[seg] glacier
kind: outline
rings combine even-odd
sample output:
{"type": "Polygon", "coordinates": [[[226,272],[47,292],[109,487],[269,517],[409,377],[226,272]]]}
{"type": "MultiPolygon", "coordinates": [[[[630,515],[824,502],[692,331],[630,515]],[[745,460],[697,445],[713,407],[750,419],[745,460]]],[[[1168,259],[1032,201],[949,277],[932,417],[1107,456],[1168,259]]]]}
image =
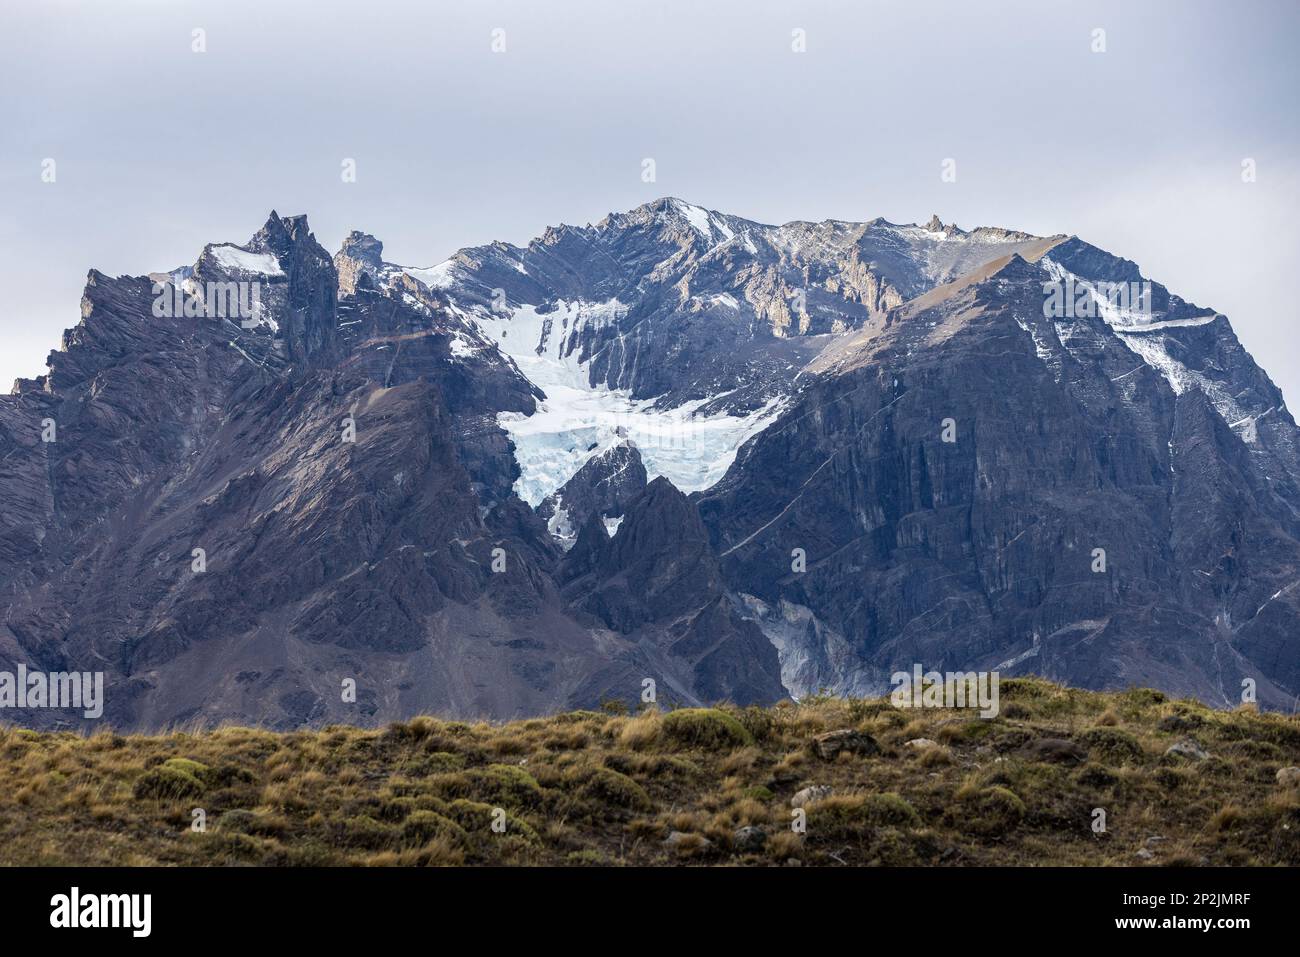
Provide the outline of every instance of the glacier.
{"type": "Polygon", "coordinates": [[[546,397],[531,416],[516,412],[499,412],[498,422],[511,438],[521,474],[513,490],[533,508],[558,489],[590,459],[626,439],[636,444],[650,479],[663,475],[684,493],[707,489],[723,477],[744,442],[767,426],[781,413],[783,401],[775,398],[746,415],[701,414],[699,410],[718,397],[709,396],[668,409],[657,408],[655,399],[634,399],[629,391],[591,385],[587,361],[580,361],[571,347],[576,333],[588,324],[605,325],[626,314],[626,306],[614,299],[603,302],[561,301],[546,314],[529,304],[495,314],[478,308],[466,314],[546,397]]]}

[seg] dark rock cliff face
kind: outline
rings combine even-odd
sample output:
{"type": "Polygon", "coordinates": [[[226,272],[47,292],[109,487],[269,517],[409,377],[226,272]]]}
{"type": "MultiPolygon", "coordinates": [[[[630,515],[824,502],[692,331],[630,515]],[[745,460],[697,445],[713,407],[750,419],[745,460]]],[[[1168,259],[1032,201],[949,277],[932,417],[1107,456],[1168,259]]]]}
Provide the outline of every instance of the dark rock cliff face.
{"type": "Polygon", "coordinates": [[[727,597],[720,569],[695,506],[665,478],[657,478],[629,505],[626,516],[612,540],[605,540],[603,527],[594,518],[583,528],[579,541],[561,569],[566,596],[576,609],[586,612],[612,630],[654,647],[654,657],[680,663],[668,672],[690,674],[693,686],[707,699],[761,700],[782,694],[777,653],[758,628],[735,613],[727,597]]]}
{"type": "Polygon", "coordinates": [[[554,535],[562,541],[570,541],[593,515],[603,519],[617,519],[622,517],[627,506],[647,486],[647,473],[639,453],[634,444],[624,441],[589,459],[556,493],[544,499],[536,512],[550,527],[554,535]]]}
{"type": "Polygon", "coordinates": [[[1290,700],[1297,656],[1281,661],[1288,636],[1259,617],[1278,602],[1276,622],[1296,620],[1287,589],[1300,569],[1300,530],[1287,487],[1270,485],[1264,449],[1247,449],[1199,388],[1178,392],[1097,319],[1055,323],[1043,319],[1043,270],[1015,256],[985,278],[897,310],[881,333],[848,338],[820,360],[799,402],[744,449],[726,479],[698,498],[732,587],[753,596],[752,615],[787,647],[786,685],[797,691],[824,686],[857,693],[882,691],[889,673],[918,661],[939,669],[963,667],[1033,672],[1089,688],[1145,683],[1226,705],[1240,703],[1243,678],[1256,682],[1260,699],[1279,706],[1290,700]],[[806,571],[792,571],[792,550],[806,552],[806,571]]]}
{"type": "MultiPolygon", "coordinates": [[[[272,289],[283,294],[275,297],[272,308],[280,327],[287,360],[301,368],[329,363],[338,357],[336,347],[338,280],[329,255],[309,232],[305,215],[281,219],[274,211],[265,226],[255,234],[247,245],[249,251],[273,255],[287,279],[285,283],[272,285],[272,289]]],[[[195,271],[198,278],[205,279],[203,268],[205,261],[202,257],[195,271]]]]}
{"type": "MultiPolygon", "coordinates": [[[[0,404],[0,669],[103,671],[106,719],[121,728],[155,728],[186,719],[291,727],[334,721],[375,723],[423,712],[510,717],[639,696],[651,679],[662,702],[765,702],[822,689],[877,694],[895,669],[999,669],[1103,689],[1141,683],[1234,706],[1248,680],[1265,706],[1289,708],[1300,686],[1300,437],[1281,395],[1237,341],[1227,320],[1152,284],[1146,313],[1115,306],[1047,316],[1047,288],[1066,282],[1098,297],[1105,283],[1146,283],[1137,266],[1076,240],[942,225],[796,223],[774,228],[665,199],[586,227],[557,227],[524,248],[499,243],[464,251],[432,270],[386,264],[379,240],[355,231],[331,259],[300,217],[272,217],[246,245],[209,244],[191,267],[141,278],[89,273],[79,322],[40,378],[20,380],[0,404]],[[777,409],[711,488],[685,496],[661,468],[720,454],[707,430],[758,407],[777,409]],[[544,430],[573,401],[703,418],[666,447],[635,446],[607,418],[544,430]],[[534,511],[519,495],[523,459],[507,428],[537,422],[544,433],[525,466],[572,461],[534,511]],[[156,314],[159,290],[211,305],[215,288],[258,287],[251,316],[156,314]]],[[[81,724],[77,711],[32,708],[0,715],[41,727],[81,724]]]]}

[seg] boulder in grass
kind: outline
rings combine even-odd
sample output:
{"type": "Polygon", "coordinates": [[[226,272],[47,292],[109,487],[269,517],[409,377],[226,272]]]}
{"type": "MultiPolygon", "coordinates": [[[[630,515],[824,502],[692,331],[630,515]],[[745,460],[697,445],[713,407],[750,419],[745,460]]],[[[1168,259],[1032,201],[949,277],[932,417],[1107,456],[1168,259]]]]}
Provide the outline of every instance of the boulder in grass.
{"type": "Polygon", "coordinates": [[[825,760],[832,760],[842,752],[863,756],[873,755],[880,751],[879,743],[867,733],[850,729],[841,729],[818,735],[814,738],[814,747],[818,756],[825,760]]]}
{"type": "Polygon", "coordinates": [[[1172,745],[1166,750],[1165,754],[1198,762],[1207,759],[1210,755],[1198,742],[1190,738],[1186,738],[1172,745]]]}
{"type": "Polygon", "coordinates": [[[834,789],[826,785],[814,785],[803,788],[790,799],[791,808],[801,808],[811,803],[823,800],[833,794],[834,789]]]}
{"type": "Polygon", "coordinates": [[[767,833],[760,827],[751,825],[739,828],[734,832],[733,843],[736,850],[742,853],[752,853],[761,851],[767,841],[767,833]]]}
{"type": "Polygon", "coordinates": [[[708,851],[712,846],[712,841],[700,834],[684,832],[673,830],[662,843],[664,847],[684,856],[688,856],[708,851]]]}

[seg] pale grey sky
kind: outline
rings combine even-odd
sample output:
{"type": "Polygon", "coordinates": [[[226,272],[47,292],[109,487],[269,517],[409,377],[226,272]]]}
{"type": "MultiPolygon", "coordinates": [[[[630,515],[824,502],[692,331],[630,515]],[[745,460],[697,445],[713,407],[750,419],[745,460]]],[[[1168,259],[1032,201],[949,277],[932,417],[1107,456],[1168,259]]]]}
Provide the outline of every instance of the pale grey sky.
{"type": "Polygon", "coordinates": [[[351,227],[377,234],[390,261],[428,266],[462,246],[498,239],[522,243],[551,223],[584,223],[664,194],[766,222],[822,218],[924,221],[933,213],[962,226],[1003,225],[1042,234],[1073,233],[1128,259],[1187,299],[1227,313],[1243,341],[1291,400],[1300,394],[1300,360],[1291,283],[1300,254],[1297,91],[1300,5],[1292,0],[1233,0],[785,2],[770,0],[444,0],[432,2],[301,0],[0,0],[0,389],[18,375],[37,375],[64,328],[75,324],[86,270],[138,274],[193,262],[205,241],[245,241],[271,210],[308,214],[316,237],[333,252],[351,227]],[[940,182],[943,159],[956,159],[957,182],[940,182]],[[356,159],[357,182],[339,177],[343,158],[356,159]],[[641,162],[656,160],[657,182],[642,183],[641,162]],[[193,29],[206,30],[206,53],[191,52],[193,29]],[[1244,158],[1256,160],[1257,182],[1241,182],[1244,158]],[[56,182],[42,183],[42,160],[56,161],[56,182]],[[1092,53],[1094,28],[1105,29],[1106,53],[1092,53]],[[791,51],[794,29],[806,30],[806,53],[791,51]],[[491,51],[496,28],[505,30],[505,53],[491,51]]]}

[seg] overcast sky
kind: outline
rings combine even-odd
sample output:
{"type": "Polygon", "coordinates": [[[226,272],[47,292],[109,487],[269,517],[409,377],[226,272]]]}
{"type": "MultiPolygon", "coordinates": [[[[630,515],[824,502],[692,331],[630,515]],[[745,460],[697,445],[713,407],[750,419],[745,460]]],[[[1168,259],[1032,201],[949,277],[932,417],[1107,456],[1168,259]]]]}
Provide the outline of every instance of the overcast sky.
{"type": "Polygon", "coordinates": [[[87,269],[136,275],[193,262],[206,241],[246,241],[272,210],[307,214],[318,240],[333,252],[352,227],[376,234],[389,261],[428,266],[464,246],[500,239],[522,244],[550,223],[585,223],[665,194],[765,222],[829,218],[923,223],[933,213],[960,226],[1001,225],[1043,234],[1072,233],[1137,263],[1184,298],[1228,314],[1243,341],[1292,401],[1300,394],[1292,283],[1300,258],[1297,81],[1300,4],[1288,0],[1068,2],[1059,0],[772,2],[761,0],[438,0],[415,2],[304,0],[95,0],[3,0],[0,51],[0,385],[43,372],[45,355],[76,320],[87,269]],[[941,163],[956,160],[956,183],[941,182],[941,163]],[[342,182],[342,162],[356,162],[356,182],[342,182]],[[655,160],[656,182],[642,182],[645,158],[655,160]],[[1256,182],[1241,181],[1246,158],[1255,161],[1256,182]],[[806,53],[792,50],[794,30],[805,31],[806,53]],[[1105,53],[1093,52],[1095,29],[1105,30],[1105,53]],[[55,182],[41,181],[46,159],[54,159],[55,182]],[[205,30],[206,52],[192,52],[198,28],[205,30]],[[497,29],[504,30],[504,52],[492,51],[497,29]]]}

